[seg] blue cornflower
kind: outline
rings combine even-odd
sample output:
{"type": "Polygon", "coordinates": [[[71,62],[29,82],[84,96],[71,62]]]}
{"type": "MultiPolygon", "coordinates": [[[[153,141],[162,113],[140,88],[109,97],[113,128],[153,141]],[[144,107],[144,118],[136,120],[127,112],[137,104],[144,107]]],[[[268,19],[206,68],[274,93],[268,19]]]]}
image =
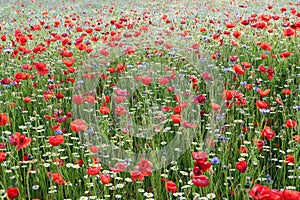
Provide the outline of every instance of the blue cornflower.
{"type": "Polygon", "coordinates": [[[14,51],[11,49],[4,49],[3,51],[6,53],[12,53],[14,51]]]}
{"type": "Polygon", "coordinates": [[[76,82],[80,85],[84,83],[84,81],[82,80],[80,80],[76,82]]]}
{"type": "Polygon", "coordinates": [[[244,86],[248,84],[247,83],[246,81],[243,81],[239,83],[244,86]]]}
{"type": "Polygon", "coordinates": [[[206,58],[200,58],[200,62],[205,62],[206,60],[206,58]]]}
{"type": "Polygon", "coordinates": [[[270,113],[270,110],[268,109],[259,109],[259,110],[262,114],[266,114],[270,113]]]}
{"type": "Polygon", "coordinates": [[[88,129],[87,132],[89,134],[91,134],[95,132],[91,129],[88,129]]]}
{"type": "Polygon", "coordinates": [[[232,68],[224,68],[223,71],[226,72],[232,72],[233,71],[232,68]]]}
{"type": "Polygon", "coordinates": [[[218,164],[220,163],[220,159],[219,161],[218,157],[213,157],[211,160],[211,162],[213,165],[218,164]]]}
{"type": "Polygon", "coordinates": [[[228,141],[230,139],[224,136],[219,136],[218,140],[219,138],[219,141],[224,142],[228,141]]]}

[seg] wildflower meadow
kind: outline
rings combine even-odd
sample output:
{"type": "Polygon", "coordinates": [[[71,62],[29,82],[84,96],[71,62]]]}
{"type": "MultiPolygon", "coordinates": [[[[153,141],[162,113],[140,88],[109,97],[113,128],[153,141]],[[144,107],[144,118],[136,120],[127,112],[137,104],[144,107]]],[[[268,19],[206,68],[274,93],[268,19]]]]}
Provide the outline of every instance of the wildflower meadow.
{"type": "Polygon", "coordinates": [[[101,199],[168,200],[300,200],[300,136],[299,132],[300,114],[300,1],[216,0],[151,0],[147,1],[129,0],[105,0],[99,1],[71,0],[0,0],[0,190],[0,199],[39,200],[101,199]]]}

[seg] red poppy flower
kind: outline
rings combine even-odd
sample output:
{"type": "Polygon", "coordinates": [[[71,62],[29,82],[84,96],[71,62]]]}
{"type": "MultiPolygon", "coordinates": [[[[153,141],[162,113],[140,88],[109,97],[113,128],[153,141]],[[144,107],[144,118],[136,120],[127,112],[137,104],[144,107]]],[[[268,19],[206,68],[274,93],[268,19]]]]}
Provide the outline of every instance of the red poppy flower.
{"type": "Polygon", "coordinates": [[[240,31],[235,31],[234,30],[233,35],[236,39],[239,39],[242,34],[240,31]]]}
{"type": "Polygon", "coordinates": [[[239,147],[238,152],[241,153],[247,153],[248,151],[247,147],[243,145],[239,147]]]}
{"type": "Polygon", "coordinates": [[[99,110],[101,113],[105,115],[110,113],[110,109],[104,106],[102,106],[99,110]]]}
{"type": "Polygon", "coordinates": [[[29,156],[27,152],[24,152],[23,155],[22,161],[29,161],[29,156]]]}
{"type": "Polygon", "coordinates": [[[294,163],[295,161],[295,159],[293,155],[289,154],[285,156],[285,161],[287,164],[290,163],[294,163]]]}
{"type": "Polygon", "coordinates": [[[148,85],[152,83],[152,77],[148,76],[141,76],[140,79],[143,84],[148,85]]]}
{"type": "Polygon", "coordinates": [[[212,54],[211,57],[212,59],[216,59],[217,57],[217,55],[216,54],[212,54]]]}
{"type": "Polygon", "coordinates": [[[90,152],[93,153],[98,153],[100,150],[100,148],[96,146],[92,145],[90,147],[90,152]]]}
{"type": "Polygon", "coordinates": [[[290,57],[291,53],[290,55],[290,52],[286,51],[287,52],[284,52],[278,55],[283,58],[287,58],[290,57]]]}
{"type": "Polygon", "coordinates": [[[141,158],[138,164],[138,169],[143,175],[143,176],[147,177],[145,176],[150,176],[152,174],[152,170],[153,166],[151,162],[149,160],[141,158]]]}
{"type": "Polygon", "coordinates": [[[118,103],[124,102],[128,99],[124,96],[118,96],[113,99],[118,103]]]}
{"type": "Polygon", "coordinates": [[[231,45],[235,46],[239,46],[239,43],[238,43],[233,40],[231,41],[231,45]]]}
{"type": "MultiPolygon", "coordinates": [[[[300,21],[295,21],[294,24],[296,27],[296,28],[300,28],[300,21]]],[[[300,12],[298,14],[300,17],[300,12]]]]}
{"type": "Polygon", "coordinates": [[[242,66],[238,65],[234,65],[236,66],[233,66],[233,70],[236,74],[241,75],[245,74],[246,70],[244,70],[242,66]]]}
{"type": "Polygon", "coordinates": [[[259,67],[258,65],[258,70],[263,74],[265,74],[267,72],[267,68],[264,66],[260,65],[259,67]]]}
{"type": "Polygon", "coordinates": [[[252,84],[246,84],[244,87],[245,89],[250,90],[253,88],[252,84]]]}
{"type": "Polygon", "coordinates": [[[1,38],[2,41],[6,41],[7,38],[6,35],[2,35],[1,38]]]}
{"type": "Polygon", "coordinates": [[[269,126],[265,126],[263,130],[261,131],[261,135],[264,139],[265,137],[269,140],[273,139],[276,135],[274,130],[272,130],[269,126]]]}
{"type": "Polygon", "coordinates": [[[170,192],[175,193],[177,190],[178,189],[176,185],[173,181],[166,181],[165,185],[165,189],[166,187],[167,191],[172,191],[170,192]]]}
{"type": "Polygon", "coordinates": [[[98,51],[100,52],[99,53],[104,56],[108,56],[110,54],[109,51],[105,50],[107,49],[102,49],[98,51]]]}
{"type": "Polygon", "coordinates": [[[47,67],[46,69],[46,64],[41,62],[37,63],[34,63],[34,66],[38,73],[38,74],[43,75],[45,75],[49,73],[49,69],[47,67]]]}
{"type": "Polygon", "coordinates": [[[18,150],[25,148],[29,146],[31,142],[31,138],[25,136],[27,135],[23,134],[22,135],[18,132],[15,133],[17,134],[15,134],[10,137],[10,144],[17,147],[15,148],[18,150]]]}
{"type": "Polygon", "coordinates": [[[285,123],[286,128],[292,129],[296,127],[297,126],[297,122],[294,120],[288,119],[285,123]]]}
{"type": "Polygon", "coordinates": [[[269,103],[264,101],[258,100],[256,102],[257,109],[265,109],[269,107],[269,103]]]}
{"type": "Polygon", "coordinates": [[[241,20],[241,24],[245,26],[249,24],[249,20],[241,20]]]}
{"type": "Polygon", "coordinates": [[[260,46],[263,50],[271,51],[272,49],[271,45],[269,43],[265,42],[263,43],[261,43],[260,46]]]}
{"type": "Polygon", "coordinates": [[[28,38],[25,36],[21,36],[19,39],[19,44],[20,42],[21,46],[25,46],[27,41],[28,41],[28,38]]]}
{"type": "Polygon", "coordinates": [[[0,163],[6,160],[6,153],[4,152],[0,152],[0,163]]]}
{"type": "Polygon", "coordinates": [[[88,168],[87,173],[88,174],[93,176],[98,175],[101,169],[101,166],[92,166],[88,168]]]}
{"type": "Polygon", "coordinates": [[[233,94],[232,94],[231,90],[224,90],[222,93],[222,98],[228,101],[232,99],[233,98],[233,94]]]}
{"type": "Polygon", "coordinates": [[[183,127],[188,128],[194,128],[198,125],[195,123],[191,123],[187,121],[184,121],[183,123],[183,127]]]}
{"type": "Polygon", "coordinates": [[[270,91],[270,89],[264,90],[259,89],[258,92],[261,97],[263,97],[268,96],[268,95],[270,91]]]}
{"type": "Polygon", "coordinates": [[[85,100],[85,98],[80,95],[74,95],[72,99],[73,101],[74,102],[78,105],[82,104],[85,100]]]}
{"type": "Polygon", "coordinates": [[[281,194],[282,198],[282,199],[287,200],[299,200],[300,194],[300,192],[291,190],[283,190],[281,194]]]}
{"type": "MultiPolygon", "coordinates": [[[[59,122],[54,126],[50,126],[51,130],[60,130],[60,123],[59,122]]],[[[52,116],[55,118],[57,118],[57,116],[52,116]]]]}
{"type": "Polygon", "coordinates": [[[175,86],[171,86],[169,87],[168,88],[169,93],[170,92],[174,92],[175,88],[175,86]]]}
{"type": "Polygon", "coordinates": [[[0,149],[5,149],[6,145],[5,143],[0,143],[0,149]]]}
{"type": "Polygon", "coordinates": [[[130,174],[132,181],[136,181],[137,179],[141,181],[144,180],[144,175],[139,171],[131,171],[130,174]]]}
{"type": "Polygon", "coordinates": [[[44,100],[48,100],[52,99],[53,95],[54,97],[54,92],[50,90],[48,90],[43,93],[44,100]]]}
{"type": "Polygon", "coordinates": [[[87,130],[88,126],[87,128],[85,121],[79,119],[75,119],[77,120],[72,121],[70,125],[71,126],[71,130],[75,132],[79,132],[87,130]]]}
{"type": "MultiPolygon", "coordinates": [[[[197,163],[197,160],[194,164],[194,168],[193,172],[197,171],[201,174],[198,175],[200,175],[206,171],[209,170],[212,164],[211,162],[206,162],[208,161],[202,162],[198,161],[197,163]]],[[[196,173],[193,174],[196,175],[196,173]]]]}
{"type": "Polygon", "coordinates": [[[122,73],[126,71],[126,65],[124,64],[118,63],[120,64],[117,64],[115,71],[119,73],[122,73]]]}
{"type": "Polygon", "coordinates": [[[167,50],[173,48],[173,45],[169,43],[168,42],[165,46],[166,51],[167,50]]]}
{"type": "Polygon", "coordinates": [[[274,192],[269,187],[260,185],[259,184],[255,186],[249,191],[249,194],[253,199],[258,200],[267,200],[271,199],[276,200],[281,200],[280,193],[274,192]],[[276,199],[275,197],[276,195],[276,199]]]}
{"type": "Polygon", "coordinates": [[[1,113],[0,116],[0,126],[4,126],[8,123],[9,119],[9,118],[5,113],[1,113]]]}
{"type": "Polygon", "coordinates": [[[204,162],[208,161],[208,157],[206,153],[207,152],[192,152],[192,156],[196,162],[204,163],[204,162]]]}
{"type": "Polygon", "coordinates": [[[284,30],[283,35],[289,37],[295,35],[295,31],[293,29],[289,28],[288,28],[284,30]]]}
{"type": "Polygon", "coordinates": [[[115,94],[119,96],[129,96],[130,95],[128,91],[126,89],[122,89],[118,88],[115,90],[115,94]]]}
{"type": "Polygon", "coordinates": [[[161,85],[165,85],[169,83],[169,79],[165,77],[158,79],[158,81],[161,85]]]}
{"type": "Polygon", "coordinates": [[[53,146],[57,146],[63,143],[64,142],[64,138],[63,135],[56,135],[54,136],[50,136],[49,139],[49,144],[51,144],[53,146]]]}
{"type": "Polygon", "coordinates": [[[32,75],[30,74],[25,73],[21,72],[17,72],[19,73],[16,73],[14,77],[16,78],[14,79],[21,80],[26,80],[32,77],[32,75]]]}
{"type": "Polygon", "coordinates": [[[197,43],[193,43],[191,47],[194,49],[198,49],[200,47],[200,43],[196,42],[197,43]]]}
{"type": "Polygon", "coordinates": [[[161,110],[165,112],[167,112],[171,110],[172,109],[168,106],[162,106],[161,110]]]}
{"type": "Polygon", "coordinates": [[[213,78],[211,74],[209,72],[205,71],[206,72],[201,73],[201,77],[206,81],[210,81],[214,79],[213,78]]]}
{"type": "Polygon", "coordinates": [[[226,26],[227,29],[230,29],[235,27],[237,25],[234,23],[227,23],[226,26]]]}
{"type": "Polygon", "coordinates": [[[243,66],[247,69],[251,67],[253,65],[251,63],[247,62],[241,62],[242,67],[243,66]]]}
{"type": "Polygon", "coordinates": [[[110,178],[109,174],[105,175],[104,176],[101,172],[100,174],[100,178],[102,183],[105,184],[105,185],[110,183],[110,178]]]}
{"type": "Polygon", "coordinates": [[[268,77],[268,81],[269,80],[273,79],[275,71],[274,70],[271,65],[268,70],[267,68],[268,77]]]}
{"type": "Polygon", "coordinates": [[[248,165],[246,161],[244,160],[241,161],[236,163],[236,167],[241,173],[245,173],[248,167],[248,165]]]}
{"type": "Polygon", "coordinates": [[[254,139],[253,141],[256,145],[259,151],[262,151],[263,150],[264,142],[265,141],[261,140],[254,139]]]}
{"type": "Polygon", "coordinates": [[[7,197],[11,199],[14,199],[18,197],[19,195],[19,189],[17,188],[8,188],[6,194],[7,192],[7,197]]]}
{"type": "Polygon", "coordinates": [[[129,46],[130,47],[127,47],[124,51],[123,50],[124,54],[133,55],[135,54],[135,52],[134,48],[129,46]]]}
{"type": "Polygon", "coordinates": [[[220,105],[217,104],[213,102],[211,102],[210,105],[213,111],[218,112],[220,112],[220,105]]]}
{"type": "Polygon", "coordinates": [[[199,187],[205,187],[209,185],[210,183],[210,182],[207,176],[201,175],[197,176],[194,176],[192,180],[193,184],[199,187]]]}
{"type": "Polygon", "coordinates": [[[177,106],[174,108],[172,108],[173,110],[176,114],[180,114],[182,112],[183,108],[182,106],[177,106]]]}
{"type": "Polygon", "coordinates": [[[273,18],[269,15],[263,14],[260,16],[260,19],[266,22],[268,22],[273,18]]]}
{"type": "Polygon", "coordinates": [[[126,170],[127,166],[127,164],[125,163],[116,163],[114,167],[110,167],[109,169],[114,172],[124,172],[126,170]]]}
{"type": "Polygon", "coordinates": [[[262,21],[258,22],[255,24],[250,26],[258,29],[263,29],[267,28],[267,23],[262,21]]]}
{"type": "Polygon", "coordinates": [[[55,96],[56,96],[57,99],[63,99],[64,98],[64,94],[60,93],[62,92],[57,92],[55,96]]]}
{"type": "Polygon", "coordinates": [[[97,103],[96,98],[95,96],[88,96],[87,95],[86,100],[89,104],[96,104],[97,103]]]}
{"type": "Polygon", "coordinates": [[[67,67],[71,67],[74,63],[76,59],[74,58],[70,59],[72,60],[63,60],[63,62],[66,66],[67,67]]]}
{"type": "Polygon", "coordinates": [[[193,103],[194,102],[197,104],[203,104],[206,100],[206,96],[204,94],[200,94],[199,96],[194,97],[193,103]]]}
{"type": "Polygon", "coordinates": [[[78,50],[82,51],[87,49],[85,48],[87,48],[85,44],[75,44],[75,46],[78,50]]]}
{"type": "Polygon", "coordinates": [[[83,162],[83,160],[79,160],[75,163],[78,164],[80,166],[82,166],[83,162]]]}
{"type": "Polygon", "coordinates": [[[120,105],[119,104],[115,110],[115,114],[120,115],[125,115],[127,112],[125,108],[122,106],[120,105]]]}
{"type": "Polygon", "coordinates": [[[291,94],[291,93],[290,89],[284,88],[286,89],[282,89],[282,93],[283,95],[287,95],[291,94]]]}
{"type": "Polygon", "coordinates": [[[65,185],[66,183],[66,182],[63,177],[59,172],[47,172],[47,177],[53,179],[51,180],[55,182],[59,185],[65,185]]]}
{"type": "Polygon", "coordinates": [[[93,163],[95,164],[99,164],[101,160],[100,158],[94,157],[93,158],[93,163]]]}
{"type": "Polygon", "coordinates": [[[182,119],[182,116],[180,115],[171,115],[170,117],[173,122],[176,123],[180,123],[182,119]]]}

